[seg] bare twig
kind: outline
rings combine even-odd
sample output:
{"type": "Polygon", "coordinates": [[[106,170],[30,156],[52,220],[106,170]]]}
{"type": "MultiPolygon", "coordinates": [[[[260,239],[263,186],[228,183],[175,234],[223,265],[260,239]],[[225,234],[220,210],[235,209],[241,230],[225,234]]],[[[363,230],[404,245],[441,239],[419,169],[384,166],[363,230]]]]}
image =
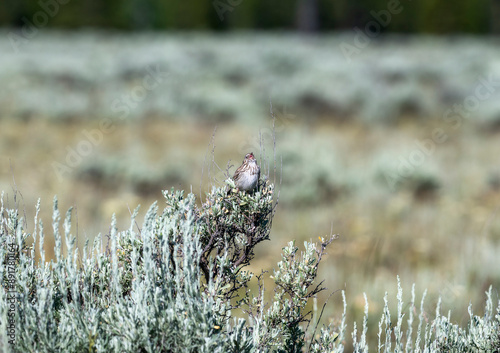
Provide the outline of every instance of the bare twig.
{"type": "Polygon", "coordinates": [[[272,130],[273,134],[273,146],[274,166],[274,180],[273,182],[275,186],[276,184],[276,172],[277,168],[276,159],[276,139],[275,122],[276,118],[273,110],[272,101],[270,101],[270,113],[273,120],[273,126],[272,130]]]}
{"type": "MultiPolygon", "coordinates": [[[[212,144],[213,146],[212,153],[215,148],[215,138],[217,127],[216,125],[214,129],[214,130],[207,146],[207,148],[203,162],[202,168],[202,172],[200,180],[200,202],[202,202],[202,188],[204,171],[207,158],[209,152],[209,148],[212,144]]],[[[210,164],[208,167],[208,178],[210,178],[210,164]]]]}
{"type": "Polygon", "coordinates": [[[27,227],[27,223],[26,208],[23,195],[22,194],[19,190],[16,183],[15,178],[14,171],[11,158],[9,160],[10,170],[11,172],[13,184],[12,186],[13,192],[14,205],[16,210],[19,210],[19,203],[17,200],[17,194],[19,194],[21,198],[23,205],[24,222],[23,224],[26,229],[27,227]]]}
{"type": "MultiPolygon", "coordinates": [[[[139,234],[141,234],[142,233],[140,228],[135,218],[134,221],[134,222],[138,230],[139,234]]],[[[134,214],[132,213],[128,203],[127,202],[127,206],[130,216],[131,216],[134,214]]]]}
{"type": "MultiPolygon", "coordinates": [[[[311,346],[314,340],[314,336],[322,317],[326,306],[328,302],[332,295],[336,293],[342,289],[337,289],[331,293],[323,304],[322,309],[319,316],[314,329],[311,335],[311,338],[309,346],[308,351],[310,351],[311,346]]],[[[306,330],[307,332],[307,327],[306,330]]]]}

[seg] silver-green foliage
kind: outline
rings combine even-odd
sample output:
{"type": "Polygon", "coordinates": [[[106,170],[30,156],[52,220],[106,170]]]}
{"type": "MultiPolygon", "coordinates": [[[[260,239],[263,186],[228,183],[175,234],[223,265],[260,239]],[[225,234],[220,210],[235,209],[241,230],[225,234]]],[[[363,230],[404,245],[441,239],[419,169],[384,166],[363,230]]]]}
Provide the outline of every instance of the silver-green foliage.
{"type": "MultiPolygon", "coordinates": [[[[61,218],[56,199],[54,203],[52,228],[55,241],[55,259],[47,263],[44,250],[45,229],[39,218],[40,202],[36,206],[35,227],[29,234],[17,209],[4,208],[3,199],[0,211],[0,276],[2,283],[0,294],[0,347],[3,352],[320,352],[343,352],[347,341],[345,292],[343,293],[344,311],[339,327],[332,325],[317,328],[305,306],[322,290],[321,283],[314,285],[318,267],[326,248],[335,239],[321,240],[321,246],[306,242],[302,254],[292,241],[283,250],[282,258],[272,276],[275,285],[273,298],[266,303],[264,292],[264,273],[257,276],[258,290],[253,292],[248,285],[254,274],[244,269],[253,257],[253,249],[259,243],[268,239],[275,207],[272,185],[264,183],[258,192],[247,194],[224,188],[213,188],[203,205],[198,207],[192,194],[185,196],[180,192],[164,192],[167,206],[161,214],[156,203],[149,208],[140,230],[135,226],[136,210],[128,230],[118,231],[114,217],[105,246],[102,235],[97,236],[91,246],[87,242],[80,255],[71,232],[71,209],[67,212],[61,225],[61,218]],[[13,268],[15,277],[14,286],[17,297],[15,316],[15,343],[10,345],[7,330],[8,307],[6,284],[13,268]],[[20,250],[13,263],[8,255],[9,244],[16,244],[20,250]],[[248,313],[248,320],[235,317],[232,312],[236,307],[248,313]]],[[[414,287],[407,313],[403,312],[402,288],[398,287],[396,319],[391,315],[386,294],[384,311],[380,321],[378,347],[371,347],[373,352],[498,352],[500,345],[500,301],[495,314],[491,289],[488,293],[485,315],[481,317],[474,315],[470,308],[470,319],[467,329],[451,324],[449,317],[441,316],[439,304],[433,321],[423,311],[424,293],[417,324],[414,287]]],[[[360,337],[355,324],[351,335],[354,352],[368,352],[368,300],[360,337]]]]}
{"type": "MultiPolygon", "coordinates": [[[[469,308],[470,319],[466,328],[462,328],[450,321],[450,311],[446,317],[440,313],[441,298],[436,308],[434,320],[424,310],[426,290],[423,294],[418,315],[418,323],[415,317],[417,310],[415,303],[415,286],[412,287],[411,300],[406,311],[403,311],[403,293],[398,276],[397,310],[395,318],[390,314],[387,291],[384,300],[383,313],[379,322],[378,337],[378,347],[372,347],[372,352],[395,353],[403,352],[424,353],[455,352],[459,353],[466,352],[477,352],[492,353],[500,351],[500,300],[494,314],[491,286],[487,294],[485,313],[482,317],[473,314],[471,304],[469,308]]],[[[356,324],[354,324],[353,341],[354,352],[369,352],[367,341],[368,300],[365,295],[365,313],[362,332],[359,342],[356,333],[356,324]]]]}
{"type": "MultiPolygon", "coordinates": [[[[2,245],[14,241],[21,248],[16,265],[16,288],[18,299],[14,346],[7,345],[5,330],[1,330],[5,351],[32,352],[209,352],[244,351],[251,347],[251,336],[241,320],[229,322],[226,316],[221,316],[218,309],[227,305],[218,294],[217,280],[211,280],[202,288],[199,263],[202,253],[200,238],[201,222],[196,220],[194,195],[178,198],[175,212],[171,213],[170,208],[160,215],[155,203],[147,212],[141,231],[137,233],[132,226],[126,231],[118,232],[113,218],[107,251],[102,253],[102,237],[98,235],[91,248],[86,243],[81,259],[75,247],[75,239],[71,234],[71,209],[66,215],[63,225],[67,255],[63,255],[60,216],[56,199],[54,203],[53,220],[56,260],[46,264],[43,247],[44,231],[42,223],[35,219],[37,227],[31,235],[26,232],[16,210],[1,210],[1,229],[2,245]],[[29,237],[33,238],[35,245],[38,237],[41,260],[38,264],[34,260],[35,248],[25,245],[29,237]]],[[[4,324],[6,316],[6,306],[2,304],[1,317],[4,324]]],[[[5,258],[6,246],[1,246],[2,254],[5,258]]],[[[1,274],[5,274],[6,268],[2,265],[1,274]]],[[[5,302],[4,290],[0,299],[5,302]]]]}

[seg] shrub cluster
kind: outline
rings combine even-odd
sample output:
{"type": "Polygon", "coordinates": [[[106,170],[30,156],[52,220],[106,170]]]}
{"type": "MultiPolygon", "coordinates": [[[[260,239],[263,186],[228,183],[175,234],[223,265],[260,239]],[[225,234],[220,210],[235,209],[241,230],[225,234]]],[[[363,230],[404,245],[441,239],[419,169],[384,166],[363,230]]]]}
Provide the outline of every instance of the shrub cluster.
{"type": "MultiPolygon", "coordinates": [[[[0,212],[0,276],[2,283],[0,294],[0,344],[2,352],[343,352],[346,344],[345,301],[341,325],[318,328],[305,306],[324,288],[315,283],[318,267],[327,247],[335,238],[321,239],[319,245],[306,242],[302,253],[293,241],[283,248],[282,258],[272,276],[275,285],[273,298],[266,303],[263,284],[265,273],[255,276],[259,288],[252,291],[249,286],[254,274],[245,269],[253,258],[255,246],[269,238],[275,208],[274,185],[265,182],[251,195],[226,187],[212,189],[201,206],[196,205],[195,196],[177,191],[164,192],[167,207],[160,213],[156,203],[150,207],[140,229],[135,220],[138,210],[134,212],[129,230],[118,231],[114,218],[107,239],[98,235],[91,246],[87,241],[80,254],[71,231],[71,209],[67,212],[61,225],[61,216],[55,199],[52,225],[55,242],[55,260],[46,261],[44,249],[45,227],[38,217],[40,202],[36,206],[35,227],[29,234],[17,209],[4,208],[3,197],[0,212]],[[234,309],[242,309],[247,319],[234,317],[234,309]]],[[[435,352],[453,349],[459,352],[472,351],[497,352],[500,347],[500,302],[494,315],[490,289],[484,317],[471,316],[468,328],[463,329],[453,324],[437,310],[435,319],[429,323],[421,306],[417,330],[413,331],[414,293],[409,307],[406,334],[403,329],[402,291],[399,287],[396,325],[392,323],[387,302],[379,326],[378,352],[435,352]]],[[[368,309],[367,305],[360,338],[355,325],[351,335],[355,352],[369,352],[366,340],[368,309]]]]}

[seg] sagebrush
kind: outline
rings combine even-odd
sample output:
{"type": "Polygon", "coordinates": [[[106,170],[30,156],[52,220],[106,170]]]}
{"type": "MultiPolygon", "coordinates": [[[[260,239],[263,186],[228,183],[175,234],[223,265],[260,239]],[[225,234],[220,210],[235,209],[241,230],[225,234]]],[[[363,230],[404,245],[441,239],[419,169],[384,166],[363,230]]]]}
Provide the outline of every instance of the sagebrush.
{"type": "MultiPolygon", "coordinates": [[[[334,240],[334,236],[320,239],[320,244],[306,242],[301,253],[293,241],[283,248],[282,257],[272,275],[275,285],[273,298],[266,303],[263,282],[266,273],[255,275],[246,269],[253,258],[255,246],[269,238],[276,205],[273,184],[265,182],[251,195],[225,187],[213,188],[202,205],[197,207],[194,194],[185,195],[179,191],[164,192],[166,206],[160,214],[157,203],[150,207],[140,228],[135,220],[137,211],[133,214],[130,229],[118,231],[114,218],[108,235],[96,237],[92,244],[87,243],[80,252],[76,247],[71,227],[71,209],[67,212],[62,223],[57,201],[54,201],[52,232],[55,240],[55,259],[47,263],[43,246],[46,232],[38,216],[40,201],[36,207],[35,225],[31,233],[27,231],[16,207],[10,208],[2,203],[0,214],[0,276],[3,280],[0,292],[0,344],[4,352],[310,352],[343,352],[348,342],[345,316],[347,303],[343,292],[344,310],[340,324],[318,327],[305,307],[323,288],[316,280],[318,267],[328,245],[334,240]],[[246,314],[245,318],[234,317],[234,309],[240,309],[246,314]],[[258,289],[251,291],[249,283],[256,280],[258,289]]],[[[500,301],[494,313],[492,290],[488,292],[485,314],[482,318],[470,313],[469,327],[461,328],[439,313],[439,305],[432,321],[423,312],[424,295],[417,321],[414,292],[407,312],[403,312],[402,289],[398,288],[396,321],[388,309],[388,298],[379,327],[379,344],[370,351],[383,352],[498,352],[500,348],[500,301]]],[[[355,352],[369,352],[366,340],[368,306],[359,336],[355,325],[349,341],[355,352]]]]}

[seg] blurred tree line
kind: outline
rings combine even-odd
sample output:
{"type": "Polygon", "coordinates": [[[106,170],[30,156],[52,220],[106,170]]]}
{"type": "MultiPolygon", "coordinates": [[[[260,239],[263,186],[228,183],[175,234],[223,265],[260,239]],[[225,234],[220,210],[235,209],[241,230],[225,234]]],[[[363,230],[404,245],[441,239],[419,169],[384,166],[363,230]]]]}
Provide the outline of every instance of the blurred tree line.
{"type": "Polygon", "coordinates": [[[391,8],[403,8],[397,13],[392,13],[388,21],[381,28],[386,31],[412,33],[483,33],[500,32],[500,0],[463,0],[449,1],[427,0],[278,0],[84,0],[2,0],[0,7],[0,26],[21,27],[31,23],[39,27],[75,28],[86,27],[114,28],[125,30],[160,29],[228,30],[239,29],[296,29],[306,31],[316,31],[343,30],[366,26],[369,22],[374,20],[374,15],[391,8]]]}

